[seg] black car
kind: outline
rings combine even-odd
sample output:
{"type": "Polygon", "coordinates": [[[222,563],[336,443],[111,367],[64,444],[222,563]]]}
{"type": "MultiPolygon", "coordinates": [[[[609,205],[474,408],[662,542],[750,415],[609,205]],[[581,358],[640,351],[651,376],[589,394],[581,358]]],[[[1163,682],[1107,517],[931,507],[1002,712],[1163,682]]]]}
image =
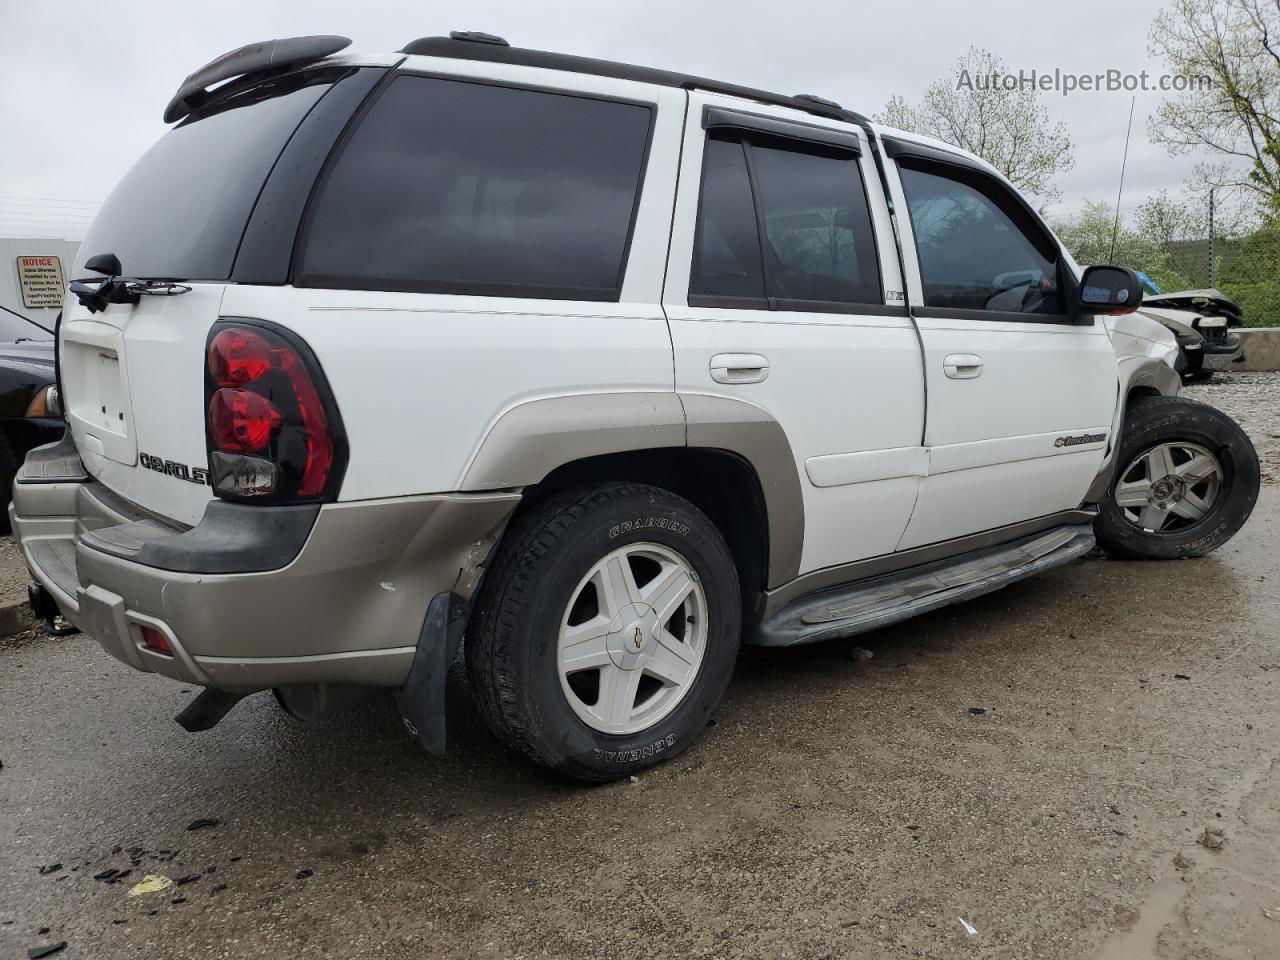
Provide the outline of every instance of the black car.
{"type": "Polygon", "coordinates": [[[12,323],[0,324],[0,336],[6,336],[0,343],[0,508],[0,526],[7,530],[7,513],[13,479],[31,447],[57,440],[64,428],[55,382],[54,342],[43,328],[15,313],[5,318],[12,323]],[[32,327],[24,328],[17,320],[24,320],[32,327]]]}

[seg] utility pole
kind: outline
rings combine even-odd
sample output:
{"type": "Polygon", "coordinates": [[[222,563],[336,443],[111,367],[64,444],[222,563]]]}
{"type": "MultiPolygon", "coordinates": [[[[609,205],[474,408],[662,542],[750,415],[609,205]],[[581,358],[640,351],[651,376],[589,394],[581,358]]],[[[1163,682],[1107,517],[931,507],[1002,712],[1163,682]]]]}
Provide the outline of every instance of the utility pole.
{"type": "Polygon", "coordinates": [[[1209,232],[1208,243],[1208,285],[1211,289],[1215,286],[1215,267],[1214,244],[1215,222],[1215,187],[1210,187],[1209,194],[1208,223],[1209,232]]]}

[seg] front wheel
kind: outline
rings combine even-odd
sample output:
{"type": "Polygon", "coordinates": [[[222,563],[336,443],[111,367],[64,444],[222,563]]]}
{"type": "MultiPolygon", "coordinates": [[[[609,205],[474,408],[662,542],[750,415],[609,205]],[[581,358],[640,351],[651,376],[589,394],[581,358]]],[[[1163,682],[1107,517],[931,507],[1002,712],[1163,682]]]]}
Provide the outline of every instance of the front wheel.
{"type": "Polygon", "coordinates": [[[702,734],[730,679],[739,646],[741,603],[735,565],[719,531],[697,507],[664,489],[638,484],[611,484],[574,488],[533,507],[513,525],[482,585],[465,645],[469,678],[482,716],[499,739],[539,764],[586,782],[603,782],[626,776],[675,755],[702,734]]]}
{"type": "Polygon", "coordinates": [[[1259,495],[1260,473],[1256,451],[1245,432],[1230,417],[1213,407],[1181,397],[1139,397],[1130,404],[1117,457],[1118,466],[1109,495],[1101,505],[1094,529],[1100,544],[1116,556],[1139,559],[1172,559],[1205,555],[1229,540],[1247,520],[1259,495]]]}

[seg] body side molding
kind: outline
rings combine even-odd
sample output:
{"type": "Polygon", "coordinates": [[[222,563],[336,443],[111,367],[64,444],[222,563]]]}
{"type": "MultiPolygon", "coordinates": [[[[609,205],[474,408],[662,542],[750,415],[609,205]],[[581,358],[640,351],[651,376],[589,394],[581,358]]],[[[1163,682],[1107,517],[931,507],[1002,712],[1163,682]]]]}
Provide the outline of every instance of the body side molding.
{"type": "Polygon", "coordinates": [[[806,474],[816,487],[831,487],[905,477],[923,477],[929,474],[929,449],[921,446],[914,446],[809,457],[805,462],[806,474]]]}

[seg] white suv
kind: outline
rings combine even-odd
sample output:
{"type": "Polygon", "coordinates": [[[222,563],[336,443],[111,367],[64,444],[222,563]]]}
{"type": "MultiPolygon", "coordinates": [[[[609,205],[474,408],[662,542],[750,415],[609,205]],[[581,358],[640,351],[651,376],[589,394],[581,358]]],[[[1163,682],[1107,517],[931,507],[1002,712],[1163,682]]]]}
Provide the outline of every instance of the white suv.
{"type": "Polygon", "coordinates": [[[349,688],[397,688],[407,726],[429,749],[443,748],[445,676],[463,641],[473,694],[495,734],[536,761],[586,781],[621,777],[683,750],[703,731],[730,678],[740,642],[782,646],[851,635],[996,588],[1105,546],[1127,556],[1186,556],[1216,548],[1243,524],[1258,490],[1257,456],[1239,427],[1212,409],[1179,398],[1172,337],[1132,313],[1141,291],[1131,272],[1107,266],[1080,271],[1034,211],[988,164],[944,144],[886,129],[819,97],[777,95],[668,72],[516,48],[483,33],[417,40],[392,57],[343,55],[344,37],[305,37],[243,47],[190,76],[164,112],[174,125],[112,192],[84,242],[81,267],[58,333],[66,438],[31,453],[16,483],[11,518],[33,575],[36,612],[68,618],[124,663],[208,689],[179,721],[207,729],[242,695],[272,688],[292,713],[307,716],[349,688]]]}

